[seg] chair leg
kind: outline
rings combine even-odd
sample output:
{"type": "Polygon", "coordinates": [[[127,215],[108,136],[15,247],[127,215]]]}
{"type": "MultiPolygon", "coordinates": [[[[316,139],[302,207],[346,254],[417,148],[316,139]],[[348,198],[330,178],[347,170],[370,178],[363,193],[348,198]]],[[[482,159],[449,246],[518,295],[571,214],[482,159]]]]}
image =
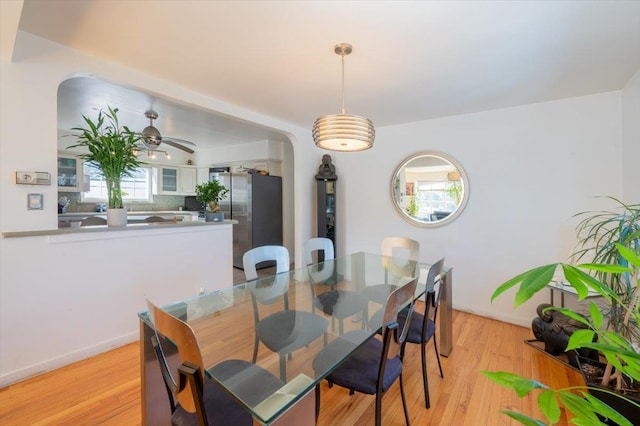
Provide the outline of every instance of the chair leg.
{"type": "Polygon", "coordinates": [[[256,334],[256,336],[254,342],[253,361],[251,361],[255,364],[257,361],[258,348],[259,344],[259,339],[256,334]]]}
{"type": "Polygon", "coordinates": [[[406,424],[408,426],[410,426],[410,422],[408,410],[406,402],[405,394],[404,390],[402,374],[401,373],[399,377],[400,385],[401,397],[402,401],[406,424]]]}
{"type": "Polygon", "coordinates": [[[316,391],[315,400],[315,415],[316,425],[319,417],[320,405],[320,384],[318,383],[315,387],[315,393],[316,391]]]}
{"type": "Polygon", "coordinates": [[[382,393],[380,392],[376,394],[375,417],[375,425],[377,426],[381,426],[381,413],[382,397],[382,393]]]}
{"type": "Polygon", "coordinates": [[[286,383],[286,358],[285,354],[279,354],[279,355],[280,377],[281,381],[286,383]]]}
{"type": "Polygon", "coordinates": [[[441,378],[444,378],[443,371],[441,365],[440,358],[437,346],[437,337],[435,333],[434,332],[433,339],[434,347],[438,364],[440,372],[441,378]]]}
{"type": "Polygon", "coordinates": [[[427,366],[426,363],[426,342],[421,342],[421,358],[422,364],[423,386],[425,398],[425,406],[428,410],[430,407],[430,400],[428,386],[427,366]]]}

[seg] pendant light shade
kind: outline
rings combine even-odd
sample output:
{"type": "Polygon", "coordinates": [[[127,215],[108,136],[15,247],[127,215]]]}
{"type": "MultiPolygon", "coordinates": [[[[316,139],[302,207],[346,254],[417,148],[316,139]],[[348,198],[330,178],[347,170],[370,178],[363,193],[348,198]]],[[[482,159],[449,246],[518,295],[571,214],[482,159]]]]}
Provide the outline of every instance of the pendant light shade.
{"type": "Polygon", "coordinates": [[[344,57],[352,52],[352,47],[350,44],[342,43],[335,46],[335,52],[342,57],[342,113],[338,114],[322,116],[315,121],[312,134],[315,143],[319,148],[335,151],[360,151],[368,149],[372,147],[375,139],[375,130],[372,121],[367,118],[361,116],[346,114],[344,106],[344,57]]]}

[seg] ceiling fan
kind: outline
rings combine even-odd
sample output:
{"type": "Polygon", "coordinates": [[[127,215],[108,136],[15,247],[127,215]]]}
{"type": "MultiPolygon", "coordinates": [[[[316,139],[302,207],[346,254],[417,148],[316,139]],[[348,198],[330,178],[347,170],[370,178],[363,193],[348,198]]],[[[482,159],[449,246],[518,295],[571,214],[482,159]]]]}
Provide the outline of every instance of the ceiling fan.
{"type": "Polygon", "coordinates": [[[159,149],[160,145],[163,143],[179,149],[191,154],[194,153],[194,150],[184,145],[196,146],[197,145],[189,141],[171,137],[162,136],[157,128],[153,127],[153,120],[158,119],[158,113],[152,110],[145,111],[145,115],[150,121],[150,125],[148,126],[140,133],[141,141],[144,146],[142,148],[147,150],[150,157],[155,152],[164,152],[169,157],[168,153],[159,149]]]}

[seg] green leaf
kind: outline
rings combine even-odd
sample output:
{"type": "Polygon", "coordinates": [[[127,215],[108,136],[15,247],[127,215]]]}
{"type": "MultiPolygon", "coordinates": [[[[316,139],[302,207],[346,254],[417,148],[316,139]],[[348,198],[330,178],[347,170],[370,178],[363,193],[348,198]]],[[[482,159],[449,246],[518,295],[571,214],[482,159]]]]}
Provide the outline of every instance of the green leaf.
{"type": "Polygon", "coordinates": [[[538,399],[538,405],[542,412],[552,425],[553,424],[557,423],[560,417],[561,413],[559,405],[556,399],[554,391],[550,390],[545,390],[539,394],[538,399]]]}
{"type": "Polygon", "coordinates": [[[501,413],[505,414],[510,417],[517,421],[526,426],[546,426],[545,423],[539,420],[532,418],[521,413],[516,412],[507,410],[502,410],[501,413]]]}
{"type": "Polygon", "coordinates": [[[593,323],[594,328],[599,329],[602,327],[603,316],[601,311],[599,307],[594,303],[590,303],[589,309],[592,323],[593,323]]]}
{"type": "Polygon", "coordinates": [[[593,330],[577,330],[572,333],[569,339],[568,346],[567,344],[566,351],[585,347],[586,344],[591,344],[596,334],[593,330]]]}
{"type": "MultiPolygon", "coordinates": [[[[632,251],[632,250],[616,242],[615,246],[617,247],[618,251],[622,257],[637,268],[640,268],[640,253],[632,251]]],[[[636,238],[640,238],[637,234],[636,233],[636,238]]]]}
{"type": "Polygon", "coordinates": [[[547,386],[537,381],[525,378],[516,374],[501,371],[497,372],[481,371],[485,376],[504,387],[514,390],[520,398],[526,395],[534,389],[547,389],[547,386]]]}
{"type": "Polygon", "coordinates": [[[543,289],[546,288],[547,284],[551,281],[557,267],[557,264],[552,264],[539,267],[529,271],[523,275],[522,282],[518,291],[516,294],[514,302],[514,307],[520,306],[523,303],[531,298],[534,294],[543,289]]]}
{"type": "Polygon", "coordinates": [[[601,424],[590,405],[586,400],[570,392],[558,392],[557,394],[564,406],[577,417],[593,422],[590,424],[601,424]]]}
{"type": "Polygon", "coordinates": [[[619,426],[633,426],[631,422],[611,407],[603,402],[599,399],[590,394],[585,393],[584,396],[587,401],[591,404],[593,411],[599,414],[605,418],[615,421],[619,426]]]}

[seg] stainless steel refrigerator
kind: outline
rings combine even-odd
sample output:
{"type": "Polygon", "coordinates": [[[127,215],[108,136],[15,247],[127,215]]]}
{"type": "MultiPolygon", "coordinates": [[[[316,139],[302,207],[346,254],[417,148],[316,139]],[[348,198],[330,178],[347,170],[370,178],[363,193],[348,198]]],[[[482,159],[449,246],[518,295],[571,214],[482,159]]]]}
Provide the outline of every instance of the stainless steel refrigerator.
{"type": "Polygon", "coordinates": [[[231,189],[226,198],[219,203],[225,219],[235,219],[238,223],[233,225],[233,267],[243,269],[242,258],[245,252],[255,247],[266,245],[283,245],[282,198],[282,178],[278,176],[264,176],[257,174],[233,173],[218,173],[216,178],[226,187],[231,189]]]}

